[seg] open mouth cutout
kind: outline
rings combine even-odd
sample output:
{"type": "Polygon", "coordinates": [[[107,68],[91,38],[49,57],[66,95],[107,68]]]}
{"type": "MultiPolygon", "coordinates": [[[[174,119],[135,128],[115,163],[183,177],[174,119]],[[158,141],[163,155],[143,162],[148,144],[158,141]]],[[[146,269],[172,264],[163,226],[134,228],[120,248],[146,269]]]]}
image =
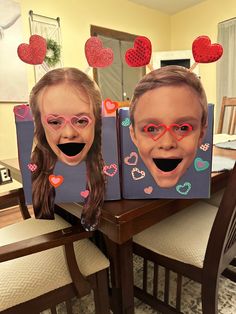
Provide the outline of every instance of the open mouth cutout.
{"type": "Polygon", "coordinates": [[[59,144],[56,146],[66,155],[70,157],[76,156],[78,154],[82,151],[85,145],[85,143],[79,143],[69,142],[71,143],[59,144]]]}
{"type": "Polygon", "coordinates": [[[153,158],[153,160],[157,168],[164,172],[169,172],[175,169],[178,165],[183,159],[159,159],[153,158]]]}

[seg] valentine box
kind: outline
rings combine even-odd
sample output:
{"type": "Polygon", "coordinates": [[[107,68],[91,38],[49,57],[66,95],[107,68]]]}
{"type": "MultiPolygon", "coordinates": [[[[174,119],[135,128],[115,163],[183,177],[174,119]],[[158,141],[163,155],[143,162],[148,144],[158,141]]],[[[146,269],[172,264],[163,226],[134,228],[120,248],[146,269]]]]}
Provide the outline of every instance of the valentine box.
{"type": "Polygon", "coordinates": [[[213,139],[213,105],[209,104],[208,107],[208,126],[202,144],[197,150],[196,154],[192,162],[188,168],[179,179],[179,181],[173,187],[160,187],[156,182],[144,163],[138,152],[137,148],[134,144],[130,136],[129,125],[130,127],[129,108],[119,108],[119,130],[121,150],[121,163],[122,175],[121,179],[122,191],[122,197],[126,199],[141,199],[164,198],[168,199],[175,198],[209,198],[210,192],[211,168],[213,139]]]}
{"type": "MultiPolygon", "coordinates": [[[[22,177],[24,192],[25,194],[26,204],[32,204],[32,174],[37,168],[37,164],[31,163],[31,155],[34,137],[34,124],[32,120],[32,115],[29,106],[25,105],[19,105],[14,108],[16,127],[19,164],[22,177]]],[[[86,169],[86,164],[83,160],[79,165],[73,166],[68,165],[60,161],[57,161],[52,175],[50,175],[48,179],[55,189],[55,203],[66,202],[83,202],[89,192],[86,189],[86,180],[87,176],[86,169]]],[[[102,154],[104,161],[104,166],[103,171],[105,175],[107,184],[106,187],[105,200],[115,200],[120,199],[121,195],[120,190],[120,185],[118,161],[118,150],[116,126],[116,117],[103,117],[102,122],[102,154]]]]}

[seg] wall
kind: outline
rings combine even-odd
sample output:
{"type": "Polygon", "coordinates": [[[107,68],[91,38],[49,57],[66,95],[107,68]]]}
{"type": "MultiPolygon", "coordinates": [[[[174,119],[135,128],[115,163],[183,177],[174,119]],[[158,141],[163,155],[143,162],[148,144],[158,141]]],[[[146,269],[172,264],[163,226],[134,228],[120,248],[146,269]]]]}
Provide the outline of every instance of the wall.
{"type": "MultiPolygon", "coordinates": [[[[210,37],[212,41],[212,43],[217,41],[217,31],[218,23],[222,21],[236,16],[236,4],[235,0],[206,0],[198,5],[183,11],[171,17],[171,50],[186,49],[191,49],[192,43],[195,38],[201,35],[206,35],[210,37]]],[[[216,62],[211,64],[200,64],[200,75],[208,97],[208,102],[216,104],[216,62]]]]}
{"type": "MultiPolygon", "coordinates": [[[[63,48],[62,53],[64,66],[73,66],[85,70],[87,66],[87,62],[84,53],[84,44],[90,36],[90,24],[139,35],[147,36],[152,42],[153,46],[153,50],[170,50],[170,17],[157,11],[146,8],[124,0],[101,0],[97,1],[91,0],[42,0],[38,1],[28,0],[17,0],[21,5],[23,25],[23,32],[24,42],[28,43],[29,35],[30,37],[28,14],[30,9],[35,13],[55,18],[59,16],[61,20],[62,40],[62,44],[63,48]]],[[[0,159],[16,157],[17,153],[15,127],[13,116],[13,104],[0,104],[0,159]]],[[[29,91],[34,84],[33,66],[27,65],[29,87],[29,91]]]]}

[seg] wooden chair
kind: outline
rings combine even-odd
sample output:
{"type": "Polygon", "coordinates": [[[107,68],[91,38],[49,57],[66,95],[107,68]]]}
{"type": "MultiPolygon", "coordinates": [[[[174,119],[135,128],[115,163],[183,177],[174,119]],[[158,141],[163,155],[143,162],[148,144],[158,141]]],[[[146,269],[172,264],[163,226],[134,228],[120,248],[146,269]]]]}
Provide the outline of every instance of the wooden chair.
{"type": "Polygon", "coordinates": [[[28,209],[25,203],[24,190],[23,192],[22,184],[15,180],[14,180],[10,183],[0,185],[0,210],[11,206],[19,205],[19,208],[23,219],[27,219],[31,217],[29,213],[28,209]]]}
{"type": "Polygon", "coordinates": [[[229,109],[228,111],[229,113],[229,118],[227,128],[227,134],[236,134],[235,130],[236,128],[236,97],[232,98],[224,96],[222,102],[221,110],[219,120],[218,128],[217,133],[226,133],[224,132],[223,131],[223,126],[225,122],[226,110],[229,109]]]}
{"type": "Polygon", "coordinates": [[[75,296],[80,297],[87,295],[93,290],[94,294],[95,310],[96,314],[106,314],[110,313],[109,309],[108,294],[107,269],[109,266],[109,261],[93,243],[88,239],[93,233],[84,231],[80,225],[72,226],[58,215],[55,215],[55,220],[46,220],[31,218],[23,221],[0,229],[0,312],[3,314],[12,314],[39,313],[47,309],[51,309],[51,313],[56,314],[56,304],[66,301],[67,313],[72,314],[71,298],[75,296]]]}
{"type": "Polygon", "coordinates": [[[230,263],[235,265],[236,247],[236,195],[235,191],[236,173],[236,164],[235,164],[221,202],[219,208],[205,202],[200,201],[136,235],[133,240],[133,249],[134,253],[142,257],[144,261],[143,272],[143,288],[135,286],[134,291],[135,296],[147,303],[151,306],[163,313],[181,313],[181,288],[182,276],[187,277],[201,284],[201,290],[202,310],[204,314],[217,314],[218,287],[219,277],[227,268],[230,263]],[[164,299],[157,298],[158,284],[156,280],[158,272],[159,265],[165,268],[165,276],[164,299]],[[169,299],[170,271],[177,273],[177,277],[175,306],[170,304],[169,299]],[[147,261],[154,262],[153,290],[152,293],[147,292],[147,261]]]}

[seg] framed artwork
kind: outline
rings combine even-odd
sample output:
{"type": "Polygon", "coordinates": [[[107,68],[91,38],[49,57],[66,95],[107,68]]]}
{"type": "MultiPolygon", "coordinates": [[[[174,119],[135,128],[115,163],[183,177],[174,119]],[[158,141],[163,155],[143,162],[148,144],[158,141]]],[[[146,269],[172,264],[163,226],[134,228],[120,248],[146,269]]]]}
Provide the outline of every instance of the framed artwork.
{"type": "Polygon", "coordinates": [[[11,0],[0,0],[0,102],[26,102],[28,99],[28,89],[27,72],[26,65],[19,58],[17,54],[17,47],[23,42],[21,13],[20,4],[15,1],[11,0]]]}
{"type": "Polygon", "coordinates": [[[30,25],[31,35],[37,34],[43,37],[47,40],[47,44],[48,48],[46,58],[53,60],[55,53],[56,48],[59,55],[57,59],[57,62],[53,62],[53,64],[44,61],[42,64],[34,66],[35,78],[36,83],[46,72],[59,67],[62,67],[61,54],[61,40],[60,21],[60,17],[53,18],[34,13],[31,9],[29,12],[30,25]]]}

